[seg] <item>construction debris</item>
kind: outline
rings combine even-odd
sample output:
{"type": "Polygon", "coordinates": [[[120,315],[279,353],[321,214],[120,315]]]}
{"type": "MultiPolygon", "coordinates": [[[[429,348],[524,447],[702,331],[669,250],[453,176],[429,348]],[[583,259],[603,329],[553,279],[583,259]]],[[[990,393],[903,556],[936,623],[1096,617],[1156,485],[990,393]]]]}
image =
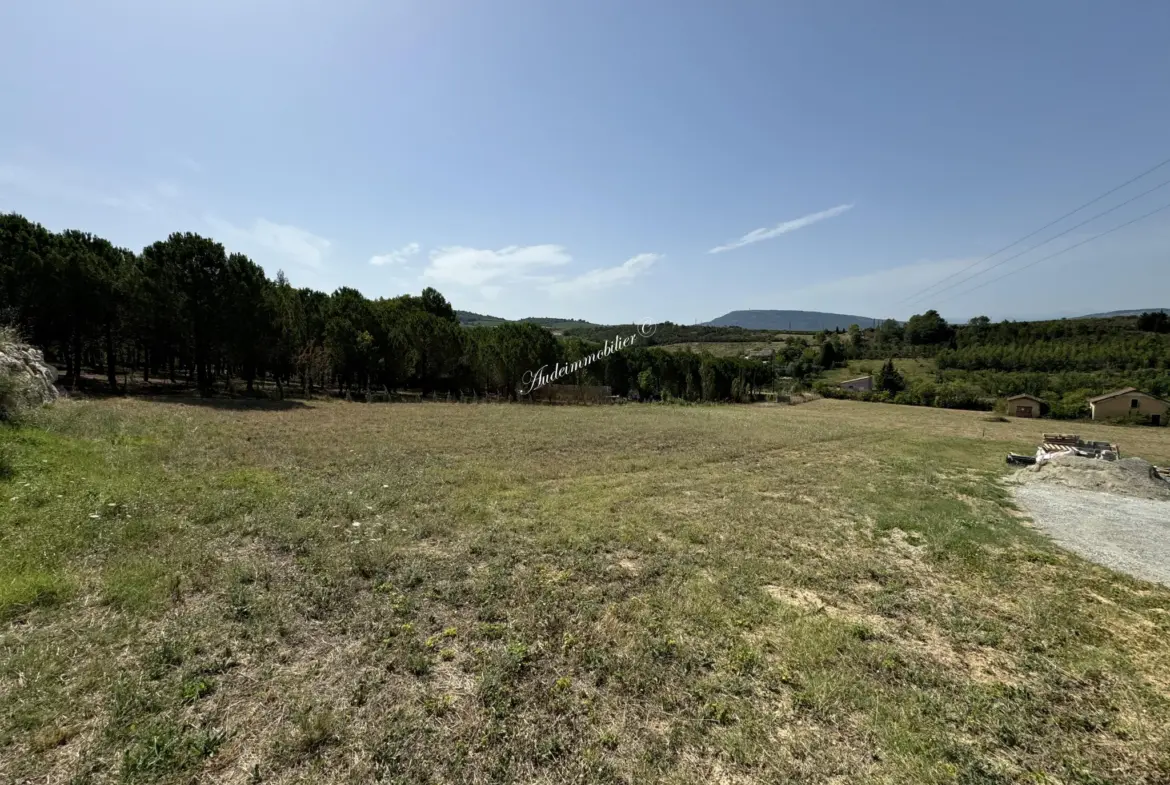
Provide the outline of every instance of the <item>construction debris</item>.
{"type": "Polygon", "coordinates": [[[1043,434],[1043,442],[1038,446],[1034,457],[1013,453],[1008,454],[1006,461],[1009,465],[1029,466],[1044,463],[1058,456],[1073,456],[1098,460],[1115,461],[1121,459],[1119,445],[1104,441],[1084,440],[1074,434],[1043,434]]]}
{"type": "Polygon", "coordinates": [[[1043,443],[1037,448],[1036,462],[1041,463],[1059,455],[1074,455],[1079,457],[1111,461],[1120,459],[1120,450],[1118,445],[1103,441],[1083,440],[1078,435],[1060,434],[1043,434],[1043,443]]]}

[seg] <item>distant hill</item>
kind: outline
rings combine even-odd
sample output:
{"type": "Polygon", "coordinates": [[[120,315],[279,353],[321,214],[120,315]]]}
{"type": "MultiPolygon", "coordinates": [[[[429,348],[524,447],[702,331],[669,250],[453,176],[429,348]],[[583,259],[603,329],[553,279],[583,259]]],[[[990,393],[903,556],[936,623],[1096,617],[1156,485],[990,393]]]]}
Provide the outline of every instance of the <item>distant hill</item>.
{"type": "MultiPolygon", "coordinates": [[[[584,320],[549,317],[528,317],[516,321],[536,324],[551,330],[562,330],[572,328],[590,328],[599,326],[584,320]]],[[[513,320],[461,310],[456,310],[456,314],[461,324],[468,327],[475,326],[492,326],[508,322],[513,320]]]]}
{"type": "Polygon", "coordinates": [[[883,320],[876,320],[871,317],[811,311],[787,310],[741,310],[730,312],[707,323],[712,326],[737,327],[753,330],[773,330],[812,331],[846,329],[853,324],[857,324],[861,327],[870,327],[883,320]]]}
{"type": "Polygon", "coordinates": [[[1170,309],[1166,308],[1147,308],[1149,309],[1123,310],[1091,314],[1076,318],[1103,318],[1127,316],[1139,316],[1144,313],[1159,312],[1170,313],[1170,309]]]}
{"type": "Polygon", "coordinates": [[[461,324],[465,326],[489,326],[506,322],[508,320],[488,315],[482,315],[467,311],[457,310],[455,312],[461,324]]]}
{"type": "Polygon", "coordinates": [[[537,324],[551,330],[561,330],[573,328],[589,328],[601,326],[584,320],[576,319],[566,319],[551,317],[527,317],[518,321],[537,324]]]}

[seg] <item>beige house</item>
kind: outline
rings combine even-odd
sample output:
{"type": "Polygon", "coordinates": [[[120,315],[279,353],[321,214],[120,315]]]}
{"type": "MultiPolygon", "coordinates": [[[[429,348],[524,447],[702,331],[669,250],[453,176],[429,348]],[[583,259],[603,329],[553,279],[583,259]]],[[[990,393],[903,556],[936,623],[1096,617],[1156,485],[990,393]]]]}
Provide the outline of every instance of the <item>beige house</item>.
{"type": "Polygon", "coordinates": [[[1167,411],[1170,407],[1170,403],[1141,392],[1135,388],[1129,387],[1088,399],[1091,411],[1092,419],[1101,419],[1120,418],[1135,414],[1149,417],[1151,424],[1160,425],[1166,422],[1167,411]]]}
{"type": "Polygon", "coordinates": [[[1012,416],[1022,418],[1036,418],[1041,417],[1043,401],[1037,397],[1026,394],[1020,394],[1006,398],[1007,408],[1007,413],[1012,416]]]}
{"type": "Polygon", "coordinates": [[[869,391],[873,389],[873,377],[870,375],[844,381],[839,384],[842,389],[854,391],[869,391]]]}

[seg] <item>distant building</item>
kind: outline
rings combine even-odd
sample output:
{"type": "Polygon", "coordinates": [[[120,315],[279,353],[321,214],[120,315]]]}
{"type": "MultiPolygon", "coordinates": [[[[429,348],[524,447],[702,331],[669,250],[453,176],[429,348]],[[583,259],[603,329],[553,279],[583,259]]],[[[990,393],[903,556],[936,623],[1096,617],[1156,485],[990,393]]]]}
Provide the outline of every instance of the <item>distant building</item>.
{"type": "Polygon", "coordinates": [[[1169,403],[1137,390],[1136,388],[1129,387],[1088,399],[1092,419],[1100,419],[1121,418],[1132,415],[1148,416],[1152,425],[1161,425],[1166,419],[1167,411],[1170,407],[1169,403]]]}
{"type": "Polygon", "coordinates": [[[854,391],[871,391],[873,388],[873,379],[872,375],[865,376],[841,382],[839,385],[842,389],[854,391]]]}
{"type": "Polygon", "coordinates": [[[1022,418],[1035,418],[1040,417],[1042,413],[1043,401],[1037,397],[1025,394],[1020,394],[1006,398],[1007,408],[1007,413],[1012,416],[1022,418]]]}

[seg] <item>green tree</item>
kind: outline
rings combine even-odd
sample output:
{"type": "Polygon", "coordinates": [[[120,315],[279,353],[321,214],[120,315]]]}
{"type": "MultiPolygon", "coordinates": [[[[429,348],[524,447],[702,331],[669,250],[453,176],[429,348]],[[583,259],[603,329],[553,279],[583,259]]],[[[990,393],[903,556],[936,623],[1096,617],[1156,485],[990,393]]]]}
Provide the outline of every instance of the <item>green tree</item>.
{"type": "Polygon", "coordinates": [[[874,388],[880,390],[893,394],[900,392],[906,388],[906,384],[904,378],[896,368],[892,358],[883,365],[874,378],[874,388]]]}
{"type": "Polygon", "coordinates": [[[212,360],[215,353],[221,350],[226,331],[223,312],[227,285],[227,257],[222,244],[192,233],[174,233],[166,240],[155,243],[142,252],[149,265],[160,272],[158,276],[174,287],[179,313],[171,316],[183,324],[184,342],[189,350],[198,389],[206,395],[211,391],[214,381],[212,360]]]}
{"type": "Polygon", "coordinates": [[[233,254],[227,258],[227,272],[225,305],[226,347],[233,365],[245,377],[247,393],[252,393],[255,379],[259,370],[265,368],[278,344],[277,316],[273,309],[275,304],[269,290],[271,285],[262,269],[243,254],[233,254]]]}
{"type": "Polygon", "coordinates": [[[453,308],[443,296],[443,295],[433,288],[427,287],[422,292],[420,297],[422,309],[433,316],[453,323],[458,324],[458,318],[453,308]]]}
{"type": "Polygon", "coordinates": [[[953,333],[951,328],[935,310],[931,309],[920,315],[913,315],[905,326],[905,337],[908,342],[913,345],[944,344],[951,339],[953,333]]]}
{"type": "Polygon", "coordinates": [[[709,357],[704,357],[701,363],[699,372],[701,385],[701,392],[702,400],[707,401],[714,401],[718,399],[717,374],[715,364],[713,359],[709,357]]]}
{"type": "Polygon", "coordinates": [[[819,354],[818,363],[821,367],[827,370],[833,369],[843,358],[843,354],[835,340],[826,340],[821,346],[819,354]]]}
{"type": "Polygon", "coordinates": [[[1158,333],[1170,333],[1170,315],[1163,311],[1155,311],[1141,314],[1137,320],[1137,329],[1142,331],[1158,333]]]}
{"type": "Polygon", "coordinates": [[[370,305],[361,293],[351,287],[340,287],[330,297],[325,317],[324,334],[324,344],[331,357],[339,394],[350,391],[354,385],[368,381],[368,365],[370,357],[370,348],[361,342],[362,333],[372,333],[375,321],[370,305]]]}
{"type": "Polygon", "coordinates": [[[659,394],[659,384],[652,368],[645,368],[637,375],[639,392],[642,398],[648,398],[659,394]]]}

